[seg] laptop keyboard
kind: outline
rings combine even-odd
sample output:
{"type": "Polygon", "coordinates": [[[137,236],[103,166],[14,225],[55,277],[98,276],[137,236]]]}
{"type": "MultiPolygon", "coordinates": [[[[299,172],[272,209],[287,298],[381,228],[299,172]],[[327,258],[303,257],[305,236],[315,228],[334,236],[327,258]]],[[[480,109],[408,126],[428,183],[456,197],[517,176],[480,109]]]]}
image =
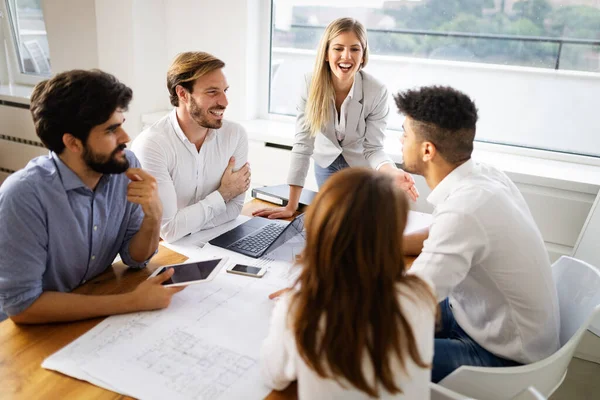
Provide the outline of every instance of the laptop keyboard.
{"type": "Polygon", "coordinates": [[[287,226],[285,225],[273,223],[263,227],[255,233],[245,237],[229,246],[228,248],[242,250],[254,253],[260,253],[266,249],[285,228],[287,226]]]}

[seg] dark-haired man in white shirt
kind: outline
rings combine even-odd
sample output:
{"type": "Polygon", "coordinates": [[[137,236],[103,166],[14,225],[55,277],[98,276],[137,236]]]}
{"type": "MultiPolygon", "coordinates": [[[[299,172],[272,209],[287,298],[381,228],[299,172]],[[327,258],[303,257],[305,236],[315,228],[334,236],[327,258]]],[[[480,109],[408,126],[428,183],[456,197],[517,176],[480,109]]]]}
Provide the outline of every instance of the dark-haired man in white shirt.
{"type": "Polygon", "coordinates": [[[472,100],[464,94],[449,87],[434,86],[399,93],[395,98],[399,111],[405,115],[403,143],[404,170],[423,176],[432,191],[427,200],[434,206],[433,223],[429,229],[405,237],[406,253],[419,254],[410,271],[425,277],[434,283],[441,309],[441,329],[436,333],[432,380],[438,382],[461,365],[484,366],[511,366],[535,362],[553,354],[559,347],[559,324],[558,301],[548,256],[541,234],[520,192],[504,173],[492,167],[474,162],[471,158],[477,118],[477,110],[472,100]]]}

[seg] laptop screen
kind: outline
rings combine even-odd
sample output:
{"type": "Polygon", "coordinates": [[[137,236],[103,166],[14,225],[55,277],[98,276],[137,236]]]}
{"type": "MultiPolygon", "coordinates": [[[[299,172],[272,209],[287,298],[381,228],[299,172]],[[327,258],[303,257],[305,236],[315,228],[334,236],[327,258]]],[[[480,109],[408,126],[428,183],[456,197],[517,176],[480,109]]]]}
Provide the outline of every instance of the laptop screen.
{"type": "Polygon", "coordinates": [[[275,249],[295,236],[299,234],[305,237],[304,224],[304,219],[305,213],[299,215],[291,222],[285,228],[273,243],[269,246],[265,252],[265,254],[275,249]]]}

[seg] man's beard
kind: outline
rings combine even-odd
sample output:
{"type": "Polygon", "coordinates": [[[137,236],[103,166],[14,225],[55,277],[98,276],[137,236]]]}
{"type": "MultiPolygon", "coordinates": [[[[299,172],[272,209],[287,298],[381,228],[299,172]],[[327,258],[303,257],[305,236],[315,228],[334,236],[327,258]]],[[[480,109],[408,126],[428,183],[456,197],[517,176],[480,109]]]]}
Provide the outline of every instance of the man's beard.
{"type": "Polygon", "coordinates": [[[119,174],[125,172],[129,167],[129,162],[126,157],[122,160],[117,159],[116,156],[119,151],[125,149],[127,145],[123,144],[119,145],[109,156],[103,156],[93,152],[87,145],[84,146],[83,159],[87,166],[94,171],[103,174],[119,174]]]}
{"type": "Polygon", "coordinates": [[[212,123],[209,118],[208,111],[213,110],[225,110],[225,107],[218,106],[206,111],[200,108],[193,98],[191,98],[190,107],[190,114],[193,120],[200,126],[205,128],[214,129],[221,129],[223,120],[216,120],[212,123]]]}

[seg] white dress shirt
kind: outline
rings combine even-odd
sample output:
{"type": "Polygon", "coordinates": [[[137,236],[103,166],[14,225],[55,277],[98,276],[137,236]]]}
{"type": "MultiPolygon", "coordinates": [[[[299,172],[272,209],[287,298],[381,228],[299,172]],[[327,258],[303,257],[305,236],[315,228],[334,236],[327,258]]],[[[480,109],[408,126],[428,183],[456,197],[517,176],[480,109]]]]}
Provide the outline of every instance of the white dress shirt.
{"type": "MultiPolygon", "coordinates": [[[[337,140],[341,143],[345,138],[346,122],[348,115],[348,107],[351,100],[352,100],[356,79],[355,79],[349,92],[347,96],[344,100],[340,108],[340,112],[339,115],[335,106],[335,100],[333,100],[334,120],[334,128],[337,140]]],[[[361,75],[357,75],[359,80],[361,75]]]]}
{"type": "Polygon", "coordinates": [[[163,206],[163,216],[161,226],[161,237],[168,242],[174,241],[188,234],[219,225],[236,218],[240,214],[244,201],[244,192],[227,203],[218,191],[222,177],[231,156],[235,157],[235,171],[246,163],[248,155],[248,141],[246,132],[240,125],[229,121],[223,121],[222,127],[216,130],[210,129],[199,151],[186,137],[180,127],[175,110],[142,132],[133,143],[132,148],[144,168],[157,179],[158,190],[163,206]]]}
{"type": "MultiPolygon", "coordinates": [[[[288,311],[290,303],[290,295],[284,295],[276,304],[272,314],[269,333],[261,348],[261,372],[266,385],[273,389],[282,390],[295,380],[298,381],[298,399],[339,399],[350,400],[371,398],[351,385],[343,379],[344,387],[334,379],[325,379],[309,368],[298,352],[293,332],[288,322],[288,311]]],[[[413,331],[417,350],[423,361],[431,365],[433,357],[433,347],[435,316],[435,307],[418,298],[415,292],[404,285],[398,285],[398,289],[401,309],[413,331]]],[[[394,356],[391,365],[396,384],[404,393],[393,395],[384,391],[380,391],[380,399],[430,399],[429,384],[431,377],[431,369],[418,367],[410,358],[406,358],[406,372],[401,369],[399,360],[394,356]]],[[[364,374],[368,382],[372,382],[373,370],[369,357],[365,355],[363,363],[364,374]]]]}
{"type": "Polygon", "coordinates": [[[549,356],[559,348],[559,322],[558,301],[549,259],[543,240],[524,199],[517,188],[504,173],[484,164],[477,164],[469,160],[450,173],[431,193],[428,200],[435,208],[428,238],[425,242],[421,254],[414,262],[410,271],[431,280],[436,288],[438,300],[449,298],[454,317],[462,329],[481,346],[496,355],[522,363],[531,363],[549,356]]]}

